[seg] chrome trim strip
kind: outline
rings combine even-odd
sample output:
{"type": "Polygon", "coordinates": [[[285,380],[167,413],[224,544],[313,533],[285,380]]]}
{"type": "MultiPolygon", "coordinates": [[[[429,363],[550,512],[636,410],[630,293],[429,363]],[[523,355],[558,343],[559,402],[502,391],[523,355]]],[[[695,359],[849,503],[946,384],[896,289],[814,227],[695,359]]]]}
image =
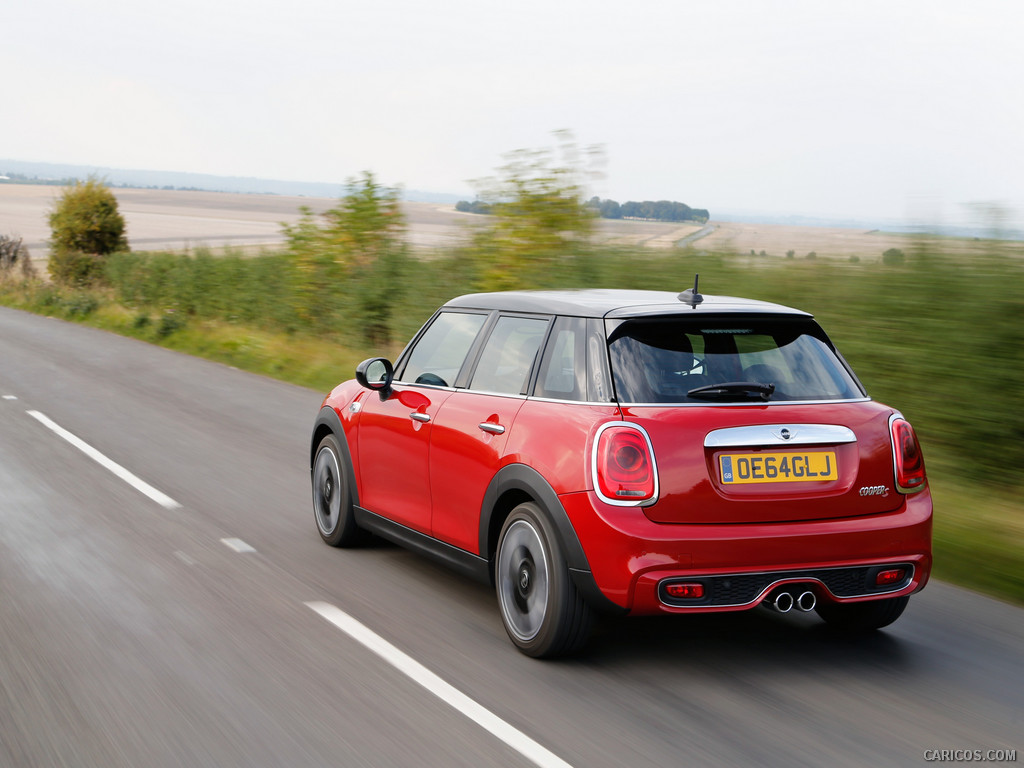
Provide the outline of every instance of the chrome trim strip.
{"type": "Polygon", "coordinates": [[[485,395],[493,397],[500,397],[510,399],[526,400],[529,396],[519,393],[515,393],[499,392],[487,390],[479,390],[468,388],[459,388],[454,391],[463,393],[485,395]]]}
{"type": "MultiPolygon", "coordinates": [[[[824,568],[810,568],[805,570],[814,571],[836,571],[887,566],[908,568],[910,573],[896,588],[840,597],[834,594],[819,578],[794,575],[781,575],[787,572],[773,571],[685,576],[672,576],[659,581],[657,590],[659,602],[671,608],[737,608],[757,605],[775,588],[781,584],[788,582],[798,583],[809,582],[817,583],[831,596],[840,602],[867,597],[886,595],[904,590],[912,584],[916,573],[916,567],[914,563],[895,562],[897,563],[876,563],[867,565],[824,568]],[[733,604],[697,603],[686,605],[669,603],[661,599],[661,583],[669,581],[698,581],[702,579],[713,579],[746,576],[771,575],[780,574],[780,576],[769,584],[750,602],[733,604]]],[[[800,574],[800,569],[791,573],[800,574]]]]}
{"type": "Polygon", "coordinates": [[[743,447],[789,445],[818,445],[855,443],[857,439],[855,433],[847,427],[838,425],[797,423],[748,426],[718,429],[707,434],[704,441],[704,448],[743,447]]]}
{"type": "Polygon", "coordinates": [[[399,385],[406,387],[420,388],[429,390],[454,392],[459,391],[457,388],[449,385],[444,386],[421,383],[422,382],[412,382],[400,381],[396,379],[391,383],[394,385],[399,385]]]}
{"type": "Polygon", "coordinates": [[[567,404],[586,406],[597,406],[619,408],[620,406],[616,401],[596,401],[582,400],[564,399],[547,397],[531,396],[526,397],[528,400],[537,402],[567,404]]]}

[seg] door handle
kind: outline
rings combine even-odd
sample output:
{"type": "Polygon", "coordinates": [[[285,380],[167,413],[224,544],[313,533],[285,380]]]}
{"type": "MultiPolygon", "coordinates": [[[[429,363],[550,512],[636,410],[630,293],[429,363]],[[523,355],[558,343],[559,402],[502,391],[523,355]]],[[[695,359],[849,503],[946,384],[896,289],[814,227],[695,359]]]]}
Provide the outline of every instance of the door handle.
{"type": "Polygon", "coordinates": [[[417,412],[411,412],[409,417],[418,422],[425,423],[430,421],[430,415],[425,413],[417,412]]]}
{"type": "Polygon", "coordinates": [[[480,429],[486,432],[497,435],[503,434],[505,431],[505,427],[501,425],[490,422],[483,422],[478,425],[480,429]]]}

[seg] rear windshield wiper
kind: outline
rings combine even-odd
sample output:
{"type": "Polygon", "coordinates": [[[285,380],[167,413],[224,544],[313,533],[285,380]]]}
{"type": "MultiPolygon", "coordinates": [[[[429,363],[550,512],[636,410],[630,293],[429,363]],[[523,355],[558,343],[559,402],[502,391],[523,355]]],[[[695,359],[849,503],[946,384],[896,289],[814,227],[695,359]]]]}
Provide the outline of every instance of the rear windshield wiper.
{"type": "Polygon", "coordinates": [[[775,390],[775,385],[770,383],[750,382],[724,382],[726,383],[715,384],[698,387],[688,391],[687,396],[697,398],[714,398],[740,394],[757,395],[764,401],[768,401],[775,390]]]}

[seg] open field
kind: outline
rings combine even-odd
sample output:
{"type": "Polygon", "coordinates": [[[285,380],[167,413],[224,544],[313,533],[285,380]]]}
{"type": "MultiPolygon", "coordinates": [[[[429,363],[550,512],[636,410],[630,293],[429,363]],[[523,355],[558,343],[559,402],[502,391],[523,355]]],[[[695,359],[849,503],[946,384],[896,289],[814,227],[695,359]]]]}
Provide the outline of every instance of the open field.
{"type": "MultiPolygon", "coordinates": [[[[191,191],[114,188],[128,227],[129,242],[134,250],[194,250],[200,246],[215,249],[227,246],[249,249],[283,244],[282,224],[297,222],[302,205],[321,213],[336,204],[336,199],[191,191]]],[[[778,225],[711,221],[710,233],[691,241],[692,248],[714,252],[755,253],[784,258],[791,249],[798,259],[813,251],[818,257],[875,261],[889,248],[907,248],[913,236],[872,230],[778,225]]],[[[0,186],[0,234],[22,237],[33,258],[40,262],[46,258],[49,227],[47,218],[62,190],[58,187],[8,184],[0,186]]],[[[408,202],[403,204],[408,224],[408,241],[415,250],[443,249],[461,242],[485,217],[455,211],[451,204],[408,202]]],[[[703,230],[700,225],[628,220],[598,220],[597,240],[620,245],[667,248],[703,230]]],[[[944,249],[971,250],[972,240],[944,240],[944,249]]]]}
{"type": "Polygon", "coordinates": [[[882,253],[891,248],[906,249],[913,235],[874,230],[729,222],[714,222],[715,232],[695,242],[694,247],[710,251],[746,254],[752,250],[759,254],[763,251],[769,256],[785,257],[788,251],[794,251],[794,258],[804,258],[812,252],[821,257],[847,259],[852,256],[868,261],[880,259],[882,253]]]}
{"type": "MultiPolygon", "coordinates": [[[[337,199],[172,190],[130,189],[113,189],[127,224],[129,242],[133,250],[190,250],[198,248],[273,246],[283,243],[282,224],[292,224],[299,220],[302,205],[321,213],[336,204],[337,199]]],[[[49,235],[48,215],[62,191],[58,186],[0,184],[0,233],[23,238],[34,259],[45,260],[49,235]]],[[[407,218],[409,244],[416,249],[442,249],[462,241],[484,217],[456,212],[453,205],[430,203],[409,202],[402,204],[407,218]]],[[[698,230],[699,226],[657,222],[631,221],[600,221],[598,228],[599,239],[620,244],[665,247],[698,230]]]]}

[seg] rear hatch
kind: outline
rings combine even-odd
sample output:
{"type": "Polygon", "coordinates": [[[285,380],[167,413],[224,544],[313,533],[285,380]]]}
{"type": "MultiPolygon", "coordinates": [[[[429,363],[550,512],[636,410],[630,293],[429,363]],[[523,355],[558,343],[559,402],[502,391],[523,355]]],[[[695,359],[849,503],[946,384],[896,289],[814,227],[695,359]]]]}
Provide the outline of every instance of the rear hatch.
{"type": "Polygon", "coordinates": [[[895,490],[888,407],[871,402],[824,332],[810,316],[796,312],[703,312],[699,309],[683,314],[606,319],[612,376],[624,419],[640,426],[649,434],[658,472],[658,502],[643,508],[650,520],[666,523],[747,523],[816,520],[876,514],[900,508],[903,499],[895,490]]]}
{"type": "Polygon", "coordinates": [[[888,426],[891,409],[869,401],[843,404],[726,407],[644,406],[623,408],[624,418],[642,427],[650,437],[657,466],[660,490],[658,502],[643,509],[648,518],[659,523],[760,523],[842,518],[882,513],[898,509],[903,499],[893,488],[893,462],[888,426]]]}

